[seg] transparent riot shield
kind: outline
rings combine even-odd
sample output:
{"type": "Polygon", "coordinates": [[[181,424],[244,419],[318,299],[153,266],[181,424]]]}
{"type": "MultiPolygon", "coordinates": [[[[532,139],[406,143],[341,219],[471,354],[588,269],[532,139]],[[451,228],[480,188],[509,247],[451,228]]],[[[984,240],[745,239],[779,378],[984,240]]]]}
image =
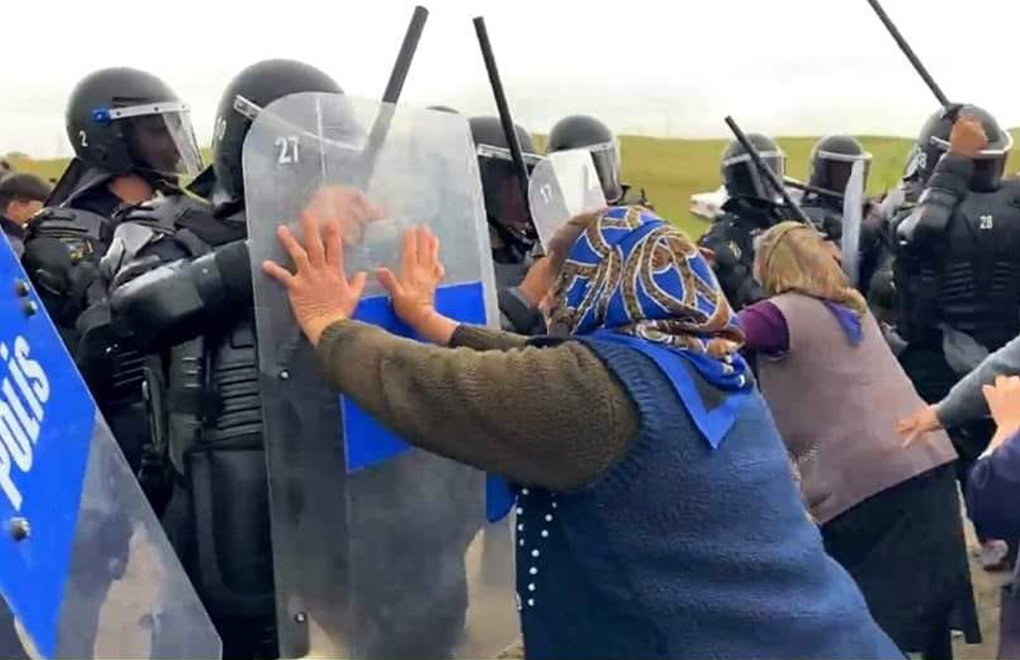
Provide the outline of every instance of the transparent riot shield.
{"type": "MultiPolygon", "coordinates": [[[[401,658],[494,657],[518,639],[508,522],[487,524],[484,473],[408,446],[350,401],[330,390],[322,380],[314,352],[296,327],[284,290],[261,273],[260,264],[268,258],[287,263],[276,237],[277,226],[286,222],[296,231],[301,212],[339,218],[344,226],[346,265],[350,271],[399,266],[402,231],[413,224],[427,223],[440,239],[447,276],[436,295],[440,311],[466,322],[486,325],[496,320],[496,299],[477,161],[466,120],[462,116],[390,106],[340,95],[300,94],[281,99],[259,112],[245,143],[244,168],[264,407],[280,644],[282,656],[401,658]],[[361,190],[369,201],[351,194],[349,207],[337,190],[361,190]],[[333,194],[320,196],[326,186],[333,194]]],[[[409,337],[411,332],[395,318],[383,289],[372,278],[355,317],[409,337]]]]}
{"type": "Polygon", "coordinates": [[[535,166],[529,181],[529,204],[538,236],[544,248],[548,249],[548,244],[556,230],[574,216],[604,208],[607,203],[590,151],[586,149],[575,149],[553,153],[535,166]]]}
{"type": "Polygon", "coordinates": [[[5,239],[0,239],[0,540],[0,590],[6,607],[0,610],[0,657],[216,658],[220,653],[220,640],[74,364],[5,239]]]}
{"type": "Polygon", "coordinates": [[[853,286],[857,286],[859,278],[859,265],[860,235],[863,222],[864,194],[864,175],[867,164],[865,160],[858,160],[853,163],[844,194],[843,223],[841,242],[841,255],[843,268],[853,286]]]}

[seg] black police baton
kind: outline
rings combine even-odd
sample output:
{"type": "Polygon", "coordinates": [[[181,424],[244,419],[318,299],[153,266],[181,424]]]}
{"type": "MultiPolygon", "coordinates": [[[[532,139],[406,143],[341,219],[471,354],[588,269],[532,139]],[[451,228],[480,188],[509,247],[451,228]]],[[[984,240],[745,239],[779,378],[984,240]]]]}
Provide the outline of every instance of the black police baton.
{"type": "Polygon", "coordinates": [[[363,176],[363,188],[371,180],[377,158],[384,143],[394,116],[395,106],[398,102],[408,75],[411,64],[421,38],[429,12],[422,6],[416,6],[414,11],[382,98],[383,103],[370,131],[364,156],[367,166],[363,176]]]}
{"type": "Polygon", "coordinates": [[[731,116],[727,116],[724,121],[750,157],[759,171],[780,194],[784,203],[793,213],[800,222],[808,225],[812,224],[800,206],[792,199],[779,176],[768,167],[761,157],[756,148],[731,116]]]}
{"type": "Polygon", "coordinates": [[[950,102],[906,40],[895,24],[884,10],[878,0],[866,0],[895,41],[915,70],[929,88],[944,110],[944,116],[954,123],[963,105],[950,102]]]}
{"type": "Polygon", "coordinates": [[[397,103],[400,96],[429,14],[428,10],[422,6],[416,6],[392,71],[382,99],[384,103],[397,103]]]}
{"type": "MultiPolygon", "coordinates": [[[[350,182],[356,188],[366,191],[369,183],[372,179],[379,154],[384,144],[405,82],[415,53],[419,44],[428,15],[428,9],[416,5],[383,96],[383,103],[374,121],[362,157],[365,167],[356,181],[350,182]]],[[[301,333],[297,329],[281,346],[277,360],[279,364],[288,364],[292,358],[292,354],[301,344],[301,333]]]]}
{"type": "Polygon", "coordinates": [[[514,167],[524,200],[528,200],[529,192],[529,177],[521,146],[510,111],[483,17],[476,17],[473,22],[493,93],[502,127],[509,147],[514,167]]]}
{"type": "Polygon", "coordinates": [[[790,177],[784,177],[784,182],[787,187],[798,189],[802,191],[824,196],[841,201],[844,199],[844,194],[823,188],[811,185],[790,177]]]}

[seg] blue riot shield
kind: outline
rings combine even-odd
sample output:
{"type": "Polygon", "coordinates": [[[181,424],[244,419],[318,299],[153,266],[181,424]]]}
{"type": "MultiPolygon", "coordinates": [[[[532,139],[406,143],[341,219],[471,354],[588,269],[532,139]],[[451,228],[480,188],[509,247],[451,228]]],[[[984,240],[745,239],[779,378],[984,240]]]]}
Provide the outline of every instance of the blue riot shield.
{"type": "MultiPolygon", "coordinates": [[[[512,578],[512,550],[507,520],[490,524],[486,517],[486,476],[471,468],[410,447],[349,400],[330,390],[321,378],[314,351],[300,334],[283,289],[260,272],[265,258],[285,262],[275,234],[281,223],[295,224],[302,212],[341,220],[345,228],[346,266],[353,271],[385,266],[398,268],[403,230],[413,224],[426,223],[441,240],[447,276],[437,293],[437,305],[447,316],[482,325],[496,320],[494,280],[476,156],[466,119],[458,115],[396,107],[340,95],[300,94],[280,99],[259,112],[245,142],[244,163],[247,216],[254,283],[272,521],[272,536],[281,654],[286,657],[427,658],[494,657],[519,637],[512,578]],[[326,187],[364,193],[369,205],[350,197],[358,209],[343,207],[343,195],[318,195],[326,187]],[[389,130],[371,130],[383,120],[389,130]]],[[[383,289],[372,281],[354,317],[408,337],[412,334],[395,316],[383,289]]]]}
{"type": "Polygon", "coordinates": [[[51,657],[214,658],[221,654],[219,638],[58,334],[5,239],[0,239],[0,593],[6,607],[0,614],[0,657],[51,657]]]}

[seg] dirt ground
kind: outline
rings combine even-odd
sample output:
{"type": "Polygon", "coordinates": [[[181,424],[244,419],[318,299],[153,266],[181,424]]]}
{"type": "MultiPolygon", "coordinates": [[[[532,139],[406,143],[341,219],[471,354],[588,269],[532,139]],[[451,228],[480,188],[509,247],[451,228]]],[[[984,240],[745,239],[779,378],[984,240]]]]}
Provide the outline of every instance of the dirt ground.
{"type": "MultiPolygon", "coordinates": [[[[972,579],[978,606],[983,643],[979,645],[967,645],[961,636],[954,637],[954,653],[956,660],[992,660],[996,658],[999,636],[999,590],[1010,578],[1009,572],[988,573],[981,568],[977,561],[978,544],[971,527],[967,523],[967,533],[972,579]]],[[[517,660],[523,657],[523,647],[517,643],[498,657],[502,659],[517,660]]],[[[481,571],[481,543],[469,557],[469,565],[472,571],[481,571]]],[[[116,633],[113,638],[107,641],[115,643],[113,648],[123,649],[126,641],[116,633]]],[[[119,627],[107,625],[103,628],[123,632],[119,627]]],[[[108,655],[97,647],[97,657],[108,655]]],[[[492,611],[487,607],[480,607],[481,612],[492,611]]],[[[508,622],[502,621],[498,625],[507,626],[508,622]]],[[[40,657],[35,654],[30,654],[32,658],[40,657]]],[[[117,617],[112,611],[108,615],[117,617]]],[[[107,653],[113,649],[107,648],[107,653]]]]}

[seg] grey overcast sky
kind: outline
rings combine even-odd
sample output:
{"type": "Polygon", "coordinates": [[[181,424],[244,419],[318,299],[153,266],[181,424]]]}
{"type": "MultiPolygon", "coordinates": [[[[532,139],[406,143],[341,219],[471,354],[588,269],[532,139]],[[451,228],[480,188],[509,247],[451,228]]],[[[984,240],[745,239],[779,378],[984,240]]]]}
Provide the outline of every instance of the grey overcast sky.
{"type": "MultiPolygon", "coordinates": [[[[426,0],[431,15],[405,90],[404,103],[452,105],[468,113],[492,112],[494,108],[470,19],[484,14],[517,120],[534,132],[545,132],[562,115],[579,112],[600,115],[619,132],[690,137],[727,135],[721,117],[730,112],[748,128],[787,136],[846,131],[859,134],[913,135],[935,103],[863,0],[630,0],[626,2],[584,2],[560,0],[426,0]]],[[[0,47],[0,153],[19,149],[38,157],[69,154],[62,118],[65,99],[76,80],[98,67],[125,65],[146,69],[164,78],[191,106],[200,141],[207,143],[219,94],[236,71],[262,58],[285,57],[307,61],[329,72],[348,93],[373,98],[380,97],[414,3],[397,0],[175,0],[169,3],[140,0],[1,0],[4,29],[0,47]]],[[[985,105],[1007,125],[1020,125],[1020,36],[1020,3],[1016,0],[883,0],[886,7],[950,97],[985,105]]]]}

